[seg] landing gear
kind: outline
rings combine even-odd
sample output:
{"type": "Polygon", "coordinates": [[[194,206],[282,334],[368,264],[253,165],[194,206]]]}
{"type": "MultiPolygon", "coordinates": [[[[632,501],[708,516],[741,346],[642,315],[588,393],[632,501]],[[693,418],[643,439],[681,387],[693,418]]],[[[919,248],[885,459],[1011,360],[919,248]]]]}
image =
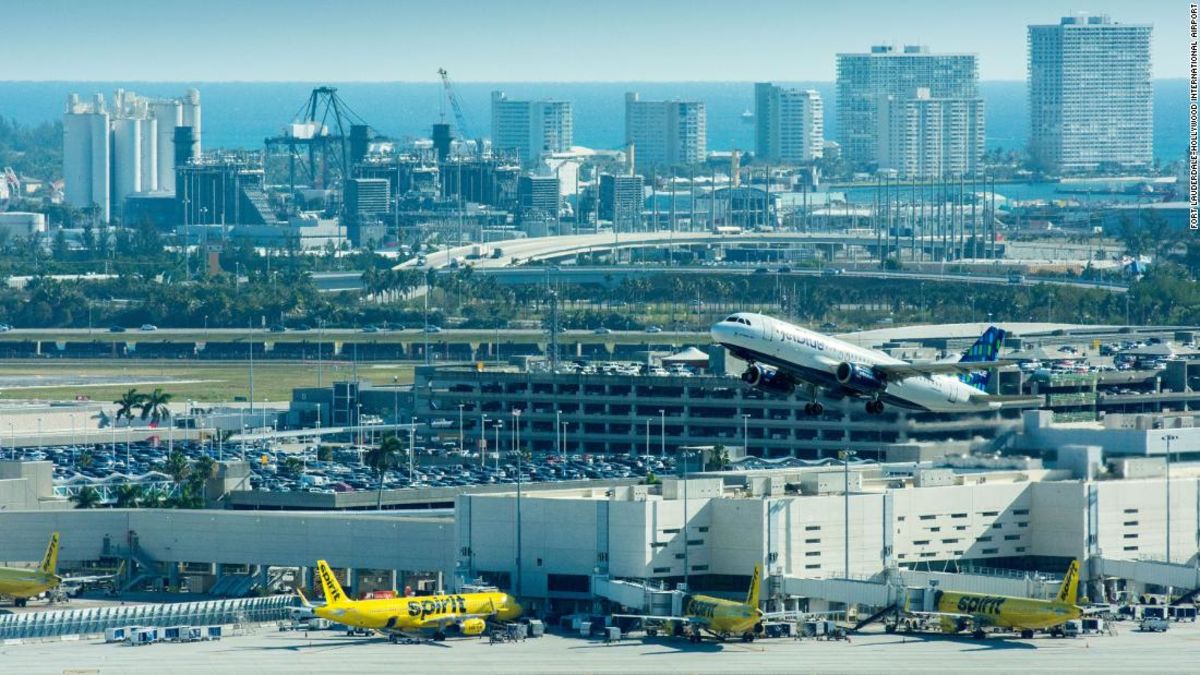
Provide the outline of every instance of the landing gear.
{"type": "Polygon", "coordinates": [[[701,636],[698,632],[694,632],[688,635],[689,642],[695,644],[699,644],[702,640],[701,636]]]}
{"type": "Polygon", "coordinates": [[[817,416],[823,414],[823,405],[819,403],[814,402],[805,404],[804,411],[807,416],[817,416]]]}
{"type": "Polygon", "coordinates": [[[442,631],[438,630],[432,636],[434,641],[438,641],[438,642],[446,640],[446,634],[442,631]]]}
{"type": "Polygon", "coordinates": [[[1032,639],[1034,636],[1034,630],[1025,629],[1020,631],[1020,637],[1023,639],[1032,639]]]}
{"type": "Polygon", "coordinates": [[[865,407],[866,413],[874,415],[881,414],[884,409],[884,405],[882,401],[876,400],[871,400],[866,403],[865,407]]]}
{"type": "Polygon", "coordinates": [[[28,600],[27,598],[14,598],[14,607],[26,607],[28,600]]]}
{"type": "Polygon", "coordinates": [[[981,640],[986,639],[986,632],[981,629],[977,629],[972,633],[972,637],[977,640],[981,640]]]}
{"type": "Polygon", "coordinates": [[[742,641],[748,643],[753,642],[755,638],[754,634],[750,633],[747,633],[742,636],[742,641]]]}

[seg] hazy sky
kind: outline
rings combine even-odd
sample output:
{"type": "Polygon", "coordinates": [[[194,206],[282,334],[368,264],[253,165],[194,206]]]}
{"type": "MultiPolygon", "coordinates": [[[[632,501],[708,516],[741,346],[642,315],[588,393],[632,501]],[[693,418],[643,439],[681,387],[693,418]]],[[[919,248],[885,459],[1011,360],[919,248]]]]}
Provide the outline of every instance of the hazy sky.
{"type": "Polygon", "coordinates": [[[1079,11],[1108,14],[1121,23],[1154,23],[1153,64],[1155,78],[1187,76],[1187,4],[1186,0],[861,0],[854,2],[798,0],[494,0],[113,0],[2,0],[0,13],[6,64],[0,79],[24,80],[283,81],[431,81],[442,66],[458,81],[669,81],[834,80],[834,53],[863,50],[878,42],[929,44],[933,51],[978,53],[982,80],[1026,78],[1026,24],[1057,22],[1060,16],[1079,11]]]}

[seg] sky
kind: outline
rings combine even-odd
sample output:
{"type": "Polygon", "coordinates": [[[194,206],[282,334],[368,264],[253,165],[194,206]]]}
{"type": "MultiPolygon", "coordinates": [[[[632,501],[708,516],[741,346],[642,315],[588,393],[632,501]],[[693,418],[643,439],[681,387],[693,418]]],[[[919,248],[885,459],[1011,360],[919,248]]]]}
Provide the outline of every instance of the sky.
{"type": "Polygon", "coordinates": [[[1026,24],[1057,23],[1059,17],[1077,12],[1107,13],[1120,23],[1153,23],[1153,74],[1157,79],[1187,76],[1187,2],[1183,0],[879,0],[603,0],[585,2],[566,0],[116,0],[1,0],[0,10],[6,66],[0,79],[86,81],[432,81],[441,66],[457,81],[833,81],[835,53],[865,51],[874,43],[928,44],[933,52],[977,52],[982,80],[1024,80],[1026,75],[1026,24]]]}

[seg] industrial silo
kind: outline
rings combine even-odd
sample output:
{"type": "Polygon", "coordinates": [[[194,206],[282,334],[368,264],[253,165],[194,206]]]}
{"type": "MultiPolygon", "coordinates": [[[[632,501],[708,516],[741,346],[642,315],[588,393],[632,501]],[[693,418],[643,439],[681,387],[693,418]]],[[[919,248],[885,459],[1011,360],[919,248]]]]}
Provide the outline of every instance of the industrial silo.
{"type": "Polygon", "coordinates": [[[175,183],[174,168],[174,138],[175,128],[182,125],[182,106],[179,100],[171,99],[153,101],[151,105],[152,113],[156,123],[157,143],[157,183],[158,189],[166,191],[173,191],[175,183]]]}
{"type": "Polygon", "coordinates": [[[142,156],[143,120],[135,118],[119,118],[112,121],[113,195],[118,213],[123,212],[124,198],[142,191],[142,156]]]}
{"type": "Polygon", "coordinates": [[[157,122],[153,117],[148,115],[148,111],[143,109],[141,123],[141,140],[140,144],[141,158],[141,179],[140,192],[151,192],[158,189],[158,158],[157,145],[158,141],[157,122]]]}
{"type": "Polygon", "coordinates": [[[182,101],[182,120],[181,125],[191,127],[193,131],[192,133],[195,145],[195,155],[198,156],[202,147],[201,114],[200,95],[199,91],[193,88],[187,90],[186,94],[182,101]]]}

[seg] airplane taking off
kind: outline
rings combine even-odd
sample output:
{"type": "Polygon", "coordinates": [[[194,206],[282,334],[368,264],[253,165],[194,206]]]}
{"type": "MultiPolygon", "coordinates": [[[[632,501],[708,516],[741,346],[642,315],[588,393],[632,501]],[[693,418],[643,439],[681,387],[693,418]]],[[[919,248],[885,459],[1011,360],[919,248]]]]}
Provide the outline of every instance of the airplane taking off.
{"type": "Polygon", "coordinates": [[[1015,403],[1036,404],[1038,399],[1024,396],[999,396],[986,393],[990,369],[1012,365],[1013,361],[995,360],[1006,331],[993,326],[956,362],[910,363],[876,350],[865,348],[760,314],[743,312],[731,315],[711,328],[712,339],[749,365],[741,377],[749,385],[769,392],[788,395],[799,385],[808,386],[810,402],[805,408],[807,414],[820,415],[824,407],[816,401],[817,389],[824,389],[837,398],[845,395],[867,399],[866,410],[869,414],[881,414],[885,404],[907,409],[934,412],[964,412],[993,409],[1015,403]]]}
{"type": "Polygon", "coordinates": [[[75,584],[90,583],[114,578],[120,574],[119,570],[115,574],[72,577],[59,577],[56,572],[59,544],[59,532],[54,532],[41,562],[37,568],[14,568],[0,567],[0,596],[13,597],[15,607],[25,607],[29,599],[37,597],[43,593],[57,589],[64,584],[75,584]]]}
{"type": "Polygon", "coordinates": [[[775,616],[766,614],[759,608],[760,586],[762,569],[761,565],[756,565],[746,600],[741,602],[697,594],[684,597],[684,616],[614,614],[615,618],[639,619],[643,622],[677,623],[692,643],[699,643],[702,638],[702,632],[706,632],[722,640],[732,636],[740,636],[743,641],[750,642],[763,632],[763,619],[775,616]]]}
{"type": "MultiPolygon", "coordinates": [[[[986,637],[985,628],[997,628],[1018,631],[1022,638],[1032,638],[1036,630],[1057,630],[1068,621],[1080,618],[1083,610],[1076,605],[1079,575],[1079,561],[1072,562],[1054,600],[1040,600],[1025,598],[968,593],[934,591],[933,611],[915,611],[906,607],[903,612],[919,620],[928,617],[940,619],[942,632],[959,632],[971,627],[976,638],[986,637]]],[[[910,625],[899,621],[887,627],[889,632],[910,625]]]]}
{"type": "Polygon", "coordinates": [[[352,627],[379,631],[388,634],[393,642],[412,633],[428,633],[437,641],[445,640],[447,628],[457,628],[462,635],[480,635],[486,628],[488,620],[511,621],[521,616],[523,609],[511,595],[497,591],[413,597],[359,600],[350,600],[340,585],[326,561],[317,561],[317,570],[325,599],[325,605],[311,605],[304,599],[305,606],[313,615],[352,627]]]}

